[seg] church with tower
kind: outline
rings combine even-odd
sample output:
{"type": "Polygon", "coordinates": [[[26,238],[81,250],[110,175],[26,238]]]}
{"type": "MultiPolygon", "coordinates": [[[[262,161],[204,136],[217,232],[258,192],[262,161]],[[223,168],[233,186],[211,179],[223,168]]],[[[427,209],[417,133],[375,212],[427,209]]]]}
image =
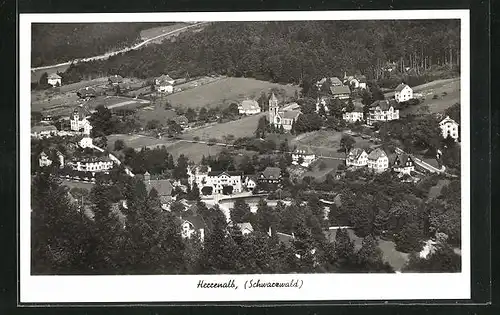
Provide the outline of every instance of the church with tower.
{"type": "Polygon", "coordinates": [[[277,98],[273,92],[269,100],[269,116],[268,118],[269,124],[273,126],[278,129],[282,127],[285,131],[289,132],[292,128],[293,124],[298,118],[301,113],[300,108],[297,104],[290,104],[281,108],[280,107],[277,98]]]}

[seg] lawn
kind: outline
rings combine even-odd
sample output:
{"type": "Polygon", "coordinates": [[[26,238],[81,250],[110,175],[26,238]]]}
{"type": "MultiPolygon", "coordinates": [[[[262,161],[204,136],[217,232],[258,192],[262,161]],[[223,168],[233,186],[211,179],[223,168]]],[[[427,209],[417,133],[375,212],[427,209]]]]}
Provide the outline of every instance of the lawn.
{"type": "Polygon", "coordinates": [[[86,189],[90,191],[94,185],[93,183],[84,182],[80,182],[72,180],[69,180],[63,179],[61,182],[62,185],[66,186],[70,189],[75,188],[82,188],[86,189]]]}
{"type": "Polygon", "coordinates": [[[164,139],[159,139],[136,134],[132,135],[120,134],[115,134],[107,136],[108,144],[108,149],[114,150],[114,144],[116,140],[123,140],[126,146],[131,148],[138,149],[145,147],[159,145],[168,145],[172,143],[172,140],[164,139]]]}
{"type": "Polygon", "coordinates": [[[429,189],[429,193],[428,195],[429,199],[433,199],[438,197],[441,193],[442,188],[450,183],[450,180],[446,179],[440,179],[437,184],[438,185],[433,186],[429,189]]]}
{"type": "Polygon", "coordinates": [[[219,123],[209,126],[191,130],[186,131],[186,135],[192,137],[198,137],[202,140],[207,140],[213,138],[222,139],[224,135],[233,134],[236,138],[243,137],[249,137],[254,136],[254,131],[256,130],[259,119],[268,113],[261,113],[256,115],[245,117],[238,120],[228,122],[224,123],[219,123]]]}
{"type": "Polygon", "coordinates": [[[163,106],[159,105],[150,105],[142,108],[137,111],[136,115],[141,121],[145,125],[148,121],[153,120],[157,120],[161,122],[164,126],[168,120],[172,119],[178,115],[172,110],[165,110],[163,106]]]}
{"type": "MultiPolygon", "coordinates": [[[[427,83],[413,88],[414,92],[422,95],[423,101],[418,106],[411,106],[400,111],[401,117],[410,114],[416,114],[435,113],[442,112],[449,107],[456,103],[460,103],[460,78],[454,78],[452,79],[438,80],[427,83]],[[435,94],[438,98],[433,99],[435,94]]],[[[385,94],[386,98],[392,97],[394,93],[385,94]]]]}
{"type": "MultiPolygon", "coordinates": [[[[342,136],[342,132],[333,131],[329,130],[320,130],[297,136],[291,143],[291,145],[302,145],[309,146],[313,152],[317,155],[327,156],[332,157],[344,158],[345,154],[343,151],[339,152],[340,146],[340,141],[342,136]]],[[[372,146],[374,144],[365,139],[360,138],[362,137],[353,137],[356,141],[354,147],[372,146]]]]}
{"type": "Polygon", "coordinates": [[[220,79],[208,84],[201,85],[197,87],[173,94],[166,97],[173,105],[181,105],[194,108],[205,107],[213,107],[219,105],[228,105],[234,102],[239,102],[247,98],[256,99],[260,96],[261,92],[268,92],[272,88],[284,88],[287,96],[292,97],[298,88],[297,86],[287,85],[282,85],[274,83],[247,78],[237,78],[229,77],[220,79]]]}
{"type": "Polygon", "coordinates": [[[389,263],[395,271],[401,271],[401,270],[407,262],[409,258],[408,259],[409,254],[400,252],[396,250],[395,244],[394,242],[381,239],[379,239],[379,247],[382,251],[383,255],[383,261],[389,263]]]}

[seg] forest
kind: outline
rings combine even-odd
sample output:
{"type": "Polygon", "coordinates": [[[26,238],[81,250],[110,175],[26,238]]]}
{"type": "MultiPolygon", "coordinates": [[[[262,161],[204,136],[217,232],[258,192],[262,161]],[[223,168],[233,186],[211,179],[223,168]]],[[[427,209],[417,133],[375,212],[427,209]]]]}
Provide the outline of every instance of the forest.
{"type": "Polygon", "coordinates": [[[214,74],[251,77],[258,79],[283,83],[295,83],[310,82],[326,76],[360,73],[365,74],[370,80],[382,80],[387,73],[384,69],[393,64],[394,70],[390,74],[403,73],[419,76],[425,76],[437,71],[445,65],[454,73],[459,69],[460,51],[460,25],[458,20],[419,20],[417,21],[318,21],[284,22],[249,22],[243,23],[233,22],[215,23],[198,33],[184,33],[177,38],[175,42],[166,42],[112,57],[107,60],[76,65],[65,73],[68,77],[109,74],[147,78],[167,73],[174,77],[184,77],[214,74]]]}
{"type": "Polygon", "coordinates": [[[141,30],[158,26],[172,24],[174,23],[56,23],[36,23],[32,25],[32,67],[36,67],[60,63],[79,58],[90,57],[108,52],[118,48],[123,48],[132,44],[138,40],[141,30]]]}

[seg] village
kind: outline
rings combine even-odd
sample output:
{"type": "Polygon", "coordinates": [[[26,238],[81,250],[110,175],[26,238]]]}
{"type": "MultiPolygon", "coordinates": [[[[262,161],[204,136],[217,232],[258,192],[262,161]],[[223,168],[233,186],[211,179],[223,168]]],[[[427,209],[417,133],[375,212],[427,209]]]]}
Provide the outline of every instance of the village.
{"type": "MultiPolygon", "coordinates": [[[[382,216],[377,209],[367,224],[365,214],[339,215],[351,209],[357,209],[356,199],[371,202],[376,194],[357,195],[370,187],[381,185],[381,191],[392,189],[417,200],[409,202],[388,192],[390,201],[413,207],[438,199],[442,188],[459,178],[460,125],[458,89],[459,79],[453,77],[412,87],[403,80],[390,89],[379,88],[377,80],[357,72],[352,75],[345,71],[316,79],[307,90],[298,86],[262,83],[258,80],[217,75],[173,78],[168,74],[146,79],[113,75],[67,83],[63,73],[46,73],[35,83],[32,92],[32,177],[42,174],[55,176],[67,190],[67,196],[75,210],[93,222],[97,219],[95,199],[91,192],[102,186],[109,190],[112,213],[123,229],[127,229],[129,208],[136,203],[122,191],[114,191],[129,181],[142,183],[146,193],[159,199],[158,210],[173,214],[183,240],[197,239],[203,244],[216,225],[208,210],[218,208],[224,215],[226,224],[245,236],[260,232],[277,237],[286,248],[294,247],[299,232],[294,226],[298,222],[272,221],[287,211],[299,211],[303,207],[317,211],[321,233],[332,245],[344,230],[358,252],[362,246],[382,216]],[[207,95],[221,90],[224,96],[207,95]]],[[[401,272],[408,263],[411,251],[423,260],[451,238],[455,253],[460,253],[455,230],[445,232],[436,227],[431,234],[424,233],[415,240],[406,235],[388,232],[390,228],[377,227],[377,246],[381,251],[381,258],[393,271],[401,272]]],[[[388,62],[380,71],[398,71],[399,63],[388,62]]],[[[317,246],[309,249],[316,267],[317,246]]],[[[295,253],[298,260],[306,254],[295,253]]],[[[410,66],[403,72],[412,72],[410,66]]]]}

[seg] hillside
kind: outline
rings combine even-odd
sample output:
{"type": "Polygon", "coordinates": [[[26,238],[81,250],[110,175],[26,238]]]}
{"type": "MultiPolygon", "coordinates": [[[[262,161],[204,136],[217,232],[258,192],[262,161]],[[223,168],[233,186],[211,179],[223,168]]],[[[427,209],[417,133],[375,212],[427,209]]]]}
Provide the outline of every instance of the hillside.
{"type": "Polygon", "coordinates": [[[198,76],[217,73],[223,75],[252,77],[258,79],[283,83],[298,83],[302,81],[310,81],[328,75],[342,75],[344,71],[351,73],[358,71],[365,74],[370,78],[380,78],[383,67],[390,62],[399,62],[399,68],[427,69],[436,65],[452,64],[457,66],[460,48],[460,33],[459,22],[454,20],[421,20],[417,21],[308,21],[266,22],[225,22],[215,23],[205,28],[203,32],[182,34],[173,42],[166,42],[90,64],[80,65],[71,71],[83,74],[97,72],[118,73],[124,76],[151,77],[169,72],[173,76],[198,76]]]}
{"type": "Polygon", "coordinates": [[[36,23],[32,25],[32,67],[35,67],[60,63],[73,59],[92,56],[108,52],[108,51],[130,45],[140,38],[140,32],[145,29],[171,24],[175,23],[60,23],[56,24],[36,23]]]}

